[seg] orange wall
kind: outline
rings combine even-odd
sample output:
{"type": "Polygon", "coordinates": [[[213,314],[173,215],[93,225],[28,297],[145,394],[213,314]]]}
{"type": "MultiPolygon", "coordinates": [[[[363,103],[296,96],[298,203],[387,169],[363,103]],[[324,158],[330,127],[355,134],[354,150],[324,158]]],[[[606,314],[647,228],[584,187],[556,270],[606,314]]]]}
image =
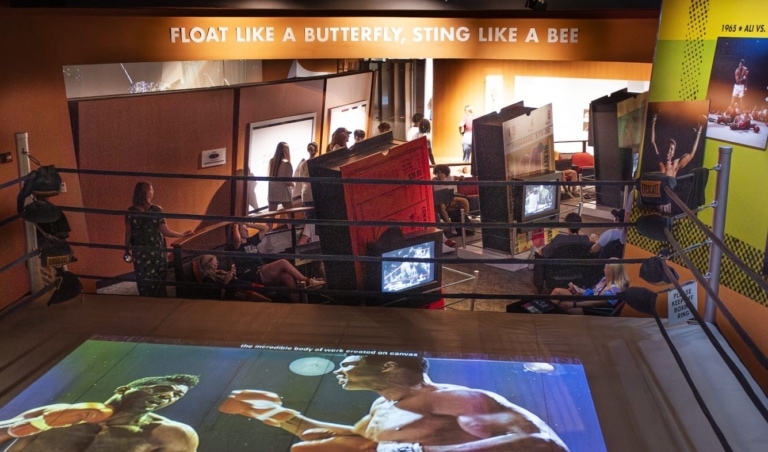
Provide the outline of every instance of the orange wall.
{"type": "MultiPolygon", "coordinates": [[[[168,174],[228,176],[232,174],[232,129],[234,110],[234,89],[209,90],[78,101],[78,167],[83,170],[134,171],[168,174]],[[227,165],[201,168],[201,151],[223,148],[228,152],[227,165]]],[[[84,206],[96,209],[124,210],[130,206],[135,182],[149,180],[155,188],[154,203],[162,207],[166,213],[228,215],[231,210],[231,194],[228,182],[216,180],[182,179],[151,177],[122,177],[98,175],[80,175],[84,206]]],[[[122,250],[107,250],[96,248],[77,249],[77,257],[83,261],[77,272],[95,275],[115,275],[131,272],[133,267],[121,262],[122,250]]],[[[87,214],[88,239],[91,243],[117,245],[124,244],[124,218],[118,215],[87,214]]],[[[168,219],[169,228],[177,231],[194,230],[201,221],[188,219],[168,219]]]]}
{"type": "MultiPolygon", "coordinates": [[[[461,162],[462,148],[458,125],[464,114],[463,110],[465,105],[470,104],[474,106],[476,115],[480,115],[485,99],[485,75],[502,75],[504,82],[503,93],[510,93],[507,97],[525,101],[525,93],[515,92],[515,76],[529,76],[575,78],[626,80],[650,80],[651,64],[647,63],[594,62],[564,61],[474,60],[445,59],[434,61],[434,75],[433,152],[438,162],[451,163],[461,162]]],[[[542,105],[529,105],[536,108],[542,105]]]]}

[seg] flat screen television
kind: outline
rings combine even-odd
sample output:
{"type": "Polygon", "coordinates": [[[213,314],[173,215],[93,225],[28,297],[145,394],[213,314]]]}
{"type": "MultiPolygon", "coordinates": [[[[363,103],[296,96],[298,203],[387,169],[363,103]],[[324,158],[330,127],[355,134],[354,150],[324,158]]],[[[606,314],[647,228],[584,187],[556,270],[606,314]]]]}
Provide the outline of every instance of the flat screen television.
{"type": "Polygon", "coordinates": [[[513,206],[512,213],[513,221],[521,223],[550,218],[559,214],[560,206],[560,186],[556,184],[562,180],[562,172],[551,172],[547,173],[531,175],[512,180],[528,182],[529,184],[514,186],[510,188],[513,206]]]}
{"type": "Polygon", "coordinates": [[[427,230],[405,235],[401,235],[396,232],[382,235],[380,239],[368,246],[368,255],[382,258],[380,262],[366,264],[366,289],[373,290],[386,294],[422,292],[439,287],[441,283],[441,265],[433,260],[442,256],[442,231],[431,228],[427,230]]]}

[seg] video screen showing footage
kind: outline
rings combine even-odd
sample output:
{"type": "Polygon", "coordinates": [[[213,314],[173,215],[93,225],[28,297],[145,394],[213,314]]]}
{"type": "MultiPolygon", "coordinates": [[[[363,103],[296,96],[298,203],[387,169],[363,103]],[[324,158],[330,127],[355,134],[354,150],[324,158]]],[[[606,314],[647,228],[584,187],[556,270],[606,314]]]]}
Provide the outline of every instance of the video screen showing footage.
{"type": "Polygon", "coordinates": [[[202,345],[95,338],[87,341],[0,410],[0,447],[13,451],[171,450],[213,452],[288,451],[298,443],[306,450],[390,450],[418,450],[416,446],[455,445],[475,446],[490,441],[498,442],[500,450],[511,450],[517,440],[542,445],[553,451],[606,451],[583,366],[576,362],[526,362],[476,357],[472,359],[380,350],[349,350],[257,344],[202,345]]]}
{"type": "Polygon", "coordinates": [[[525,210],[524,215],[528,216],[535,213],[551,210],[555,208],[555,196],[557,196],[557,186],[553,185],[525,185],[525,210]]]}
{"type": "MultiPolygon", "coordinates": [[[[407,261],[403,262],[395,261],[382,261],[382,286],[381,291],[387,293],[400,292],[415,287],[435,281],[435,262],[421,262],[407,261]]],[[[429,241],[422,243],[382,253],[382,257],[394,258],[435,259],[435,241],[429,241]]]]}

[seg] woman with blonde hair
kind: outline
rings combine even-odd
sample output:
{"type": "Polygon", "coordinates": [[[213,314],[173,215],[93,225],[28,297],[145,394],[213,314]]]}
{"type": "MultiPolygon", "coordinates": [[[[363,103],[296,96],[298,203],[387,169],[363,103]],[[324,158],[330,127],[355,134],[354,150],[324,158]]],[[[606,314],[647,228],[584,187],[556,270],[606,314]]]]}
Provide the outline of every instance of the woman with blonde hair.
{"type": "MultiPolygon", "coordinates": [[[[605,264],[604,271],[605,276],[592,288],[581,288],[569,281],[568,288],[555,288],[550,295],[583,295],[584,297],[597,296],[605,296],[616,295],[626,290],[629,286],[630,282],[623,263],[619,262],[605,264]]],[[[588,298],[584,300],[552,300],[552,302],[570,314],[583,314],[582,308],[589,307],[610,306],[614,306],[619,302],[618,298],[593,300],[588,298]]]]}

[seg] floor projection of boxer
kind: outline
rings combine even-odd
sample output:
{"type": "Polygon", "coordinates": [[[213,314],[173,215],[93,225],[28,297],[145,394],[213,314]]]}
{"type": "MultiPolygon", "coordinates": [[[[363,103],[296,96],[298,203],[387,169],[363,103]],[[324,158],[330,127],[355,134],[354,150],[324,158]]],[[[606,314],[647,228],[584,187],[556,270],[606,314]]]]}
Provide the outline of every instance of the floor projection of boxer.
{"type": "Polygon", "coordinates": [[[483,451],[534,451],[563,452],[569,449],[552,429],[535,415],[492,392],[455,385],[432,383],[427,373],[428,363],[424,358],[363,355],[346,357],[334,373],[343,389],[373,391],[381,395],[373,403],[368,413],[354,425],[343,425],[314,420],[283,406],[279,395],[268,391],[252,390],[234,391],[220,407],[220,411],[260,420],[267,425],[282,428],[304,440],[291,448],[292,452],[321,452],[374,451],[378,452],[483,451]]]}
{"type": "Polygon", "coordinates": [[[153,413],[181,399],[200,379],[196,376],[179,374],[175,375],[143,378],[117,388],[112,396],[104,403],[55,404],[29,410],[9,420],[0,421],[0,444],[13,440],[5,452],[103,452],[195,452],[198,446],[198,435],[192,427],[153,413]]]}

